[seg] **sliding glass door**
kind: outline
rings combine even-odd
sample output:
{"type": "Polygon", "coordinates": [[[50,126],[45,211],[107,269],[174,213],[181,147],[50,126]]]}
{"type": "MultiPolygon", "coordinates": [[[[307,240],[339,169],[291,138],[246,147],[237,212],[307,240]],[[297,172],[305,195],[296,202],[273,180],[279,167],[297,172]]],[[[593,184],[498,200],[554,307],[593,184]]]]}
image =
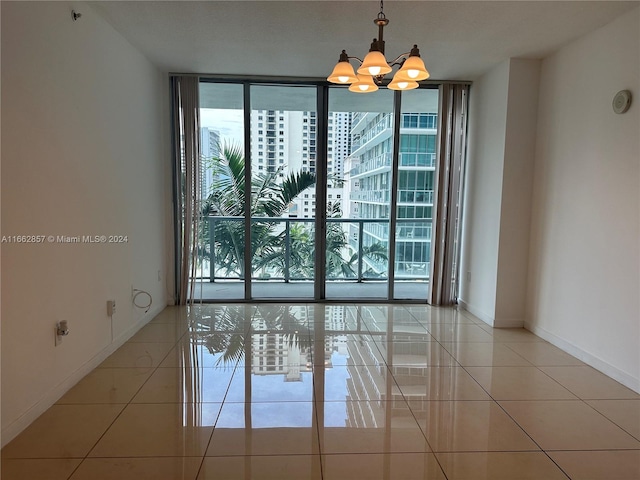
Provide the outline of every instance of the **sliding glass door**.
{"type": "Polygon", "coordinates": [[[394,91],[383,89],[362,96],[341,88],[329,88],[327,173],[326,266],[326,299],[387,299],[389,279],[389,246],[393,150],[394,144],[394,91]]]}
{"type": "Polygon", "coordinates": [[[437,89],[417,89],[403,93],[401,104],[397,182],[396,186],[397,190],[395,240],[395,261],[393,299],[415,299],[426,300],[428,295],[430,268],[435,178],[437,162],[438,115],[439,93],[437,89]]]}
{"type": "Polygon", "coordinates": [[[315,198],[317,163],[317,92],[314,86],[251,85],[250,90],[251,190],[251,286],[252,298],[259,299],[289,298],[313,300],[314,296],[315,214],[315,198]]]}

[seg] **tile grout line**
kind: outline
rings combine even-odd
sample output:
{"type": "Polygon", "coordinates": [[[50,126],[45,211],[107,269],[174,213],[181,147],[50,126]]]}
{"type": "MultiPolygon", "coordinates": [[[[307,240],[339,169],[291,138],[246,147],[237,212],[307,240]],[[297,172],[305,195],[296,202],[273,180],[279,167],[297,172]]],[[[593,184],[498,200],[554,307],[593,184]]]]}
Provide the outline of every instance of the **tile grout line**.
{"type": "MultiPolygon", "coordinates": [[[[431,455],[432,455],[445,479],[448,480],[448,476],[427,437],[426,433],[422,430],[421,426],[404,394],[393,373],[387,359],[384,359],[385,366],[388,373],[402,396],[404,402],[412,416],[417,427],[430,450],[431,455]]],[[[424,328],[425,328],[406,307],[402,307],[408,311],[410,316],[415,320],[424,328]]],[[[370,334],[371,332],[367,324],[363,322],[370,334]]],[[[378,352],[382,355],[380,347],[376,345],[378,352]]],[[[394,308],[391,304],[388,308],[394,308]]],[[[389,318],[387,315],[387,322],[389,322],[389,318]]],[[[427,329],[427,334],[431,335],[427,329]]],[[[387,401],[391,401],[389,398],[387,401]]]]}
{"type": "MultiPolygon", "coordinates": [[[[318,450],[320,473],[320,480],[324,479],[323,459],[326,454],[323,453],[323,445],[320,433],[320,426],[318,414],[317,384],[316,379],[316,360],[313,354],[315,350],[315,340],[311,334],[312,332],[311,326],[309,322],[309,316],[307,313],[307,327],[309,334],[309,341],[312,346],[312,360],[311,364],[312,368],[312,392],[313,410],[315,413],[315,421],[317,433],[316,435],[318,444],[318,450]]],[[[315,315],[315,311],[316,305],[312,305],[311,309],[313,312],[313,332],[315,333],[316,328],[315,315]]],[[[326,323],[326,318],[324,314],[324,306],[322,306],[323,312],[322,321],[326,323]]],[[[305,307],[309,308],[311,306],[308,305],[305,307]]]]}
{"type": "MultiPolygon", "coordinates": [[[[551,460],[566,477],[570,480],[569,476],[550,456],[538,443],[504,408],[477,380],[451,353],[434,337],[434,339],[453,359],[476,383],[489,397],[493,403],[495,403],[521,430],[538,448],[542,452],[551,460]]],[[[416,319],[420,325],[422,325],[430,335],[429,328],[417,319],[416,319]]],[[[498,343],[503,343],[501,342],[491,342],[491,344],[498,343]]],[[[457,344],[461,342],[453,342],[457,344]]],[[[493,366],[489,367],[493,369],[493,366]]],[[[489,451],[485,452],[489,454],[489,451]]],[[[443,451],[438,453],[444,453],[443,451]]]]}
{"type": "MultiPolygon", "coordinates": [[[[131,403],[135,397],[158,369],[160,364],[165,360],[173,349],[188,332],[189,325],[183,334],[176,340],[173,347],[169,349],[165,355],[158,361],[158,365],[154,366],[152,372],[142,384],[135,392],[109,425],[99,437],[93,445],[82,458],[80,462],[67,478],[67,480],[71,480],[73,476],[80,467],[87,459],[91,453],[96,447],[97,445],[104,437],[110,429],[121,416],[122,414],[131,403]]],[[[132,342],[135,343],[171,343],[169,342],[132,342]]],[[[153,319],[145,325],[146,327],[153,319]]],[[[101,404],[104,405],[113,405],[111,404],[101,404]]],[[[121,367],[124,368],[132,368],[130,367],[121,367]]],[[[140,458],[138,457],[130,457],[133,458],[140,458]]],[[[119,349],[114,352],[115,354],[119,349]]],[[[126,344],[130,340],[127,340],[126,344]]]]}
{"type": "MultiPolygon", "coordinates": [[[[216,416],[213,427],[203,454],[201,458],[200,464],[193,480],[197,480],[201,474],[204,463],[207,457],[207,451],[209,450],[215,430],[227,397],[232,382],[235,377],[240,359],[237,359],[231,377],[229,380],[225,393],[220,403],[220,407],[216,416]]],[[[243,349],[246,348],[246,344],[251,335],[252,328],[251,321],[248,321],[248,327],[243,332],[244,337],[242,345],[243,349]]],[[[246,309],[245,307],[243,320],[246,322],[246,309]]]]}
{"type": "MultiPolygon", "coordinates": [[[[565,470],[561,467],[557,463],[539,443],[524,429],[508,411],[489,393],[467,369],[465,366],[460,365],[463,369],[487,394],[496,405],[508,416],[539,449],[566,477],[570,480],[571,478],[565,470]]],[[[542,371],[535,365],[531,365],[540,371],[542,371]]],[[[575,401],[572,399],[565,399],[568,401],[575,401]]],[[[527,369],[532,367],[523,367],[527,369]]],[[[494,369],[494,366],[489,367],[494,369]]],[[[533,401],[531,400],[523,400],[526,401],[533,401]]],[[[502,344],[502,342],[496,342],[502,344]]],[[[518,353],[514,351],[514,353],[518,353]]]]}
{"type": "MultiPolygon", "coordinates": [[[[640,442],[640,438],[637,437],[629,432],[623,427],[611,419],[588,403],[589,400],[593,401],[604,400],[614,400],[612,401],[628,400],[623,398],[615,398],[593,399],[586,399],[579,395],[568,387],[564,385],[558,380],[557,380],[548,373],[541,369],[540,366],[534,365],[535,367],[547,377],[565,389],[570,393],[576,397],[576,399],[565,399],[568,401],[579,401],[616,426],[636,440],[640,442]]],[[[567,368],[583,367],[583,365],[559,365],[559,367],[569,367],[567,368]]],[[[631,400],[636,400],[640,401],[640,397],[637,399],[628,399],[631,400]]],[[[546,365],[542,367],[551,367],[546,365]]]]}

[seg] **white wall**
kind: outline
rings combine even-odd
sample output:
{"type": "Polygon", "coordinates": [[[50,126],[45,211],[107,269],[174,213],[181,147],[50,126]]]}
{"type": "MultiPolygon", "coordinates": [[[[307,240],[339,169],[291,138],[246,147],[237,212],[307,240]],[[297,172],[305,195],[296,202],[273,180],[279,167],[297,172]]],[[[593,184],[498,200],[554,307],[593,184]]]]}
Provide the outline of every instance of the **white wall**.
{"type": "Polygon", "coordinates": [[[496,326],[522,326],[526,315],[525,311],[527,287],[527,270],[529,258],[529,248],[533,175],[535,152],[540,60],[510,59],[509,82],[502,189],[502,201],[500,211],[500,229],[495,319],[496,326]]]}
{"type": "Polygon", "coordinates": [[[538,98],[539,60],[510,59],[502,63],[474,82],[470,94],[469,144],[461,266],[461,280],[460,301],[463,306],[492,326],[501,327],[523,326],[525,317],[526,274],[529,251],[529,234],[532,179],[536,126],[536,113],[538,98]]]}
{"type": "Polygon", "coordinates": [[[166,95],[164,78],[150,63],[86,5],[76,7],[83,15],[76,23],[71,18],[72,4],[65,2],[2,2],[2,177],[1,181],[2,235],[122,235],[128,237],[126,243],[86,244],[64,244],[45,240],[42,244],[2,244],[2,444],[6,443],[166,304],[164,281],[166,256],[166,147],[163,105],[166,95]],[[149,291],[154,297],[153,309],[147,314],[131,306],[131,286],[149,291]],[[54,347],[54,325],[61,319],[69,321],[70,334],[60,346],[54,347]],[[112,326],[106,310],[106,300],[115,299],[118,305],[112,326]]]}
{"type": "Polygon", "coordinates": [[[502,183],[505,141],[509,62],[504,62],[474,82],[470,89],[468,154],[462,241],[460,300],[462,304],[478,317],[492,325],[495,313],[498,250],[500,227],[500,210],[502,195],[502,183]]]}
{"type": "Polygon", "coordinates": [[[534,178],[531,254],[529,267],[528,314],[527,328],[562,347],[630,387],[640,392],[640,120],[640,37],[640,9],[636,9],[606,26],[576,41],[544,60],[541,72],[537,149],[534,178]],[[621,116],[613,113],[611,105],[614,94],[621,89],[631,89],[635,98],[630,110],[621,116]]]}

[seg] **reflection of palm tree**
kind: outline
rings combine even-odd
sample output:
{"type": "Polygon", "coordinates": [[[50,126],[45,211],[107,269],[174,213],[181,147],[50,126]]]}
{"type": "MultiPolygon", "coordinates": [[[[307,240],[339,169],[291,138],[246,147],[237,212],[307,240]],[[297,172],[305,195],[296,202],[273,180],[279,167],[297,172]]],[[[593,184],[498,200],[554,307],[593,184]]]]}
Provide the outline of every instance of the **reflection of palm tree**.
{"type": "MultiPolygon", "coordinates": [[[[263,307],[257,306],[248,320],[245,314],[244,307],[224,307],[216,312],[210,323],[200,321],[195,327],[195,334],[201,343],[205,345],[210,354],[222,354],[217,362],[221,364],[233,366],[244,360],[245,355],[245,349],[252,346],[245,343],[250,340],[252,335],[281,335],[290,347],[296,347],[303,351],[310,349],[312,345],[310,330],[306,322],[302,321],[291,312],[291,306],[278,306],[271,305],[263,307]]],[[[252,365],[243,365],[250,368],[252,365]]]]}
{"type": "Polygon", "coordinates": [[[222,354],[216,363],[231,366],[235,366],[243,356],[243,350],[249,326],[242,306],[236,307],[215,307],[213,315],[206,319],[198,314],[192,325],[192,332],[196,343],[204,345],[211,355],[222,354]]]}

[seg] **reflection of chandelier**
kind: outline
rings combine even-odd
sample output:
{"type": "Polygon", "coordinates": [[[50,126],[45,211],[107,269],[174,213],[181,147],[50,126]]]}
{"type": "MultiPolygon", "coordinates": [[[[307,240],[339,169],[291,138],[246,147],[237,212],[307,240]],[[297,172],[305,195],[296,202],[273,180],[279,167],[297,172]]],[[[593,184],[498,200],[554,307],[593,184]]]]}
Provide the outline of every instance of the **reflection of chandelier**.
{"type": "Polygon", "coordinates": [[[356,57],[351,57],[343,50],[337,63],[327,80],[333,83],[342,84],[350,84],[349,90],[358,93],[366,93],[375,91],[382,82],[386,74],[392,72],[392,67],[397,65],[401,66],[387,87],[396,90],[406,90],[418,88],[418,81],[427,79],[430,75],[421,59],[417,45],[414,45],[410,52],[402,54],[388,64],[384,55],[385,49],[385,43],[383,39],[383,29],[389,22],[383,12],[383,0],[380,1],[380,11],[374,21],[379,30],[378,39],[374,38],[368,53],[363,60],[356,57]],[[356,73],[350,63],[350,59],[357,59],[361,64],[356,73]]]}

